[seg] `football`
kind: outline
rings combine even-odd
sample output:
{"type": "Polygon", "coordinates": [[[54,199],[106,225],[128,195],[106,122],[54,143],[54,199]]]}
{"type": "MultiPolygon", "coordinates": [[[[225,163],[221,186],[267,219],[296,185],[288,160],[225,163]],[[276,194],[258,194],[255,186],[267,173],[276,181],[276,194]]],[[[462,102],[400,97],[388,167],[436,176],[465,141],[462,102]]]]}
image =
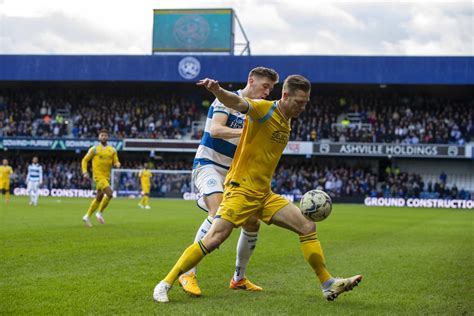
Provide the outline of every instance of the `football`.
{"type": "Polygon", "coordinates": [[[332,210],[332,202],[330,196],[324,191],[315,189],[307,192],[304,194],[300,202],[300,209],[303,215],[314,222],[318,222],[322,221],[327,218],[330,214],[332,210]]]}

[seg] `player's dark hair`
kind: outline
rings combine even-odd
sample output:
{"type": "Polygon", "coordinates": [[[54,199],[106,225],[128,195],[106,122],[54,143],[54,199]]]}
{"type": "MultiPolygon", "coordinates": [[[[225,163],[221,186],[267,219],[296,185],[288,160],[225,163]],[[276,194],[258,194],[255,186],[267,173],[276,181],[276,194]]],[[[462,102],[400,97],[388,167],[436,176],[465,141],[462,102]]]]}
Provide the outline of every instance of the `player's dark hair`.
{"type": "Polygon", "coordinates": [[[301,90],[305,92],[309,92],[311,89],[311,84],[309,80],[304,77],[300,75],[289,75],[285,80],[283,84],[283,90],[289,92],[287,93],[292,94],[298,90],[301,90]]]}
{"type": "Polygon", "coordinates": [[[271,80],[275,83],[277,83],[279,80],[279,76],[277,72],[273,69],[264,67],[257,67],[253,69],[252,69],[249,74],[249,77],[254,76],[258,76],[267,78],[271,80]]]}
{"type": "Polygon", "coordinates": [[[108,135],[109,134],[107,129],[102,129],[99,131],[99,135],[103,133],[107,134],[108,135]]]}

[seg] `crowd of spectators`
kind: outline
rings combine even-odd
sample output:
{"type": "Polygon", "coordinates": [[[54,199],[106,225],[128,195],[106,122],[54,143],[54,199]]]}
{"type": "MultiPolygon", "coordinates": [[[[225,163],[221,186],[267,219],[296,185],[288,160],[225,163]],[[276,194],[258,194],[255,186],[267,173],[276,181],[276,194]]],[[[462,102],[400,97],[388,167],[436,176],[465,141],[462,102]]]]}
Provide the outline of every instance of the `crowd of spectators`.
{"type": "MultiPolygon", "coordinates": [[[[82,176],[81,161],[81,156],[76,159],[60,158],[51,158],[41,157],[39,162],[43,169],[43,182],[40,188],[45,188],[50,189],[54,188],[69,189],[90,189],[93,187],[91,181],[86,179],[82,176]]],[[[122,169],[141,169],[146,164],[150,169],[185,170],[190,170],[192,166],[184,160],[176,160],[170,161],[156,160],[150,161],[144,160],[128,160],[122,161],[122,169]]],[[[14,172],[11,177],[11,187],[22,187],[26,188],[26,181],[29,161],[19,157],[9,162],[13,167],[14,172]]],[[[176,183],[176,180],[167,175],[161,176],[153,178],[153,188],[161,192],[170,192],[178,186],[180,191],[185,183],[176,183]]],[[[139,190],[138,173],[123,172],[116,178],[118,187],[139,190]]],[[[186,176],[179,179],[187,183],[189,189],[189,180],[186,176]]]]}
{"type": "Polygon", "coordinates": [[[192,122],[200,120],[200,114],[194,101],[169,92],[163,92],[141,91],[139,96],[118,93],[116,94],[90,93],[90,91],[55,91],[47,93],[42,91],[33,93],[11,92],[0,92],[0,136],[54,137],[96,138],[99,130],[104,128],[108,130],[113,138],[141,138],[180,139],[191,132],[192,122]]]}
{"type": "Polygon", "coordinates": [[[370,190],[375,190],[376,186],[376,175],[367,168],[348,167],[343,165],[333,167],[327,166],[321,166],[310,161],[290,164],[286,163],[281,163],[278,168],[272,181],[272,187],[273,191],[283,194],[287,194],[300,195],[312,189],[317,188],[324,190],[333,196],[355,196],[369,194],[370,190]]]}
{"type": "MultiPolygon", "coordinates": [[[[39,162],[43,169],[43,182],[41,188],[46,188],[50,189],[54,188],[73,189],[90,189],[91,187],[90,181],[86,180],[82,177],[81,166],[80,160],[50,158],[48,159],[41,159],[39,162]]],[[[28,166],[32,162],[24,159],[20,156],[13,161],[9,160],[14,172],[11,177],[11,187],[26,187],[27,186],[26,182],[28,166]]]]}
{"type": "MultiPolygon", "coordinates": [[[[202,130],[192,130],[192,122],[204,121],[209,101],[186,93],[173,93],[169,91],[146,89],[136,91],[96,91],[75,89],[35,91],[0,91],[0,136],[55,137],[96,138],[98,129],[107,128],[114,137],[173,139],[191,138],[198,139],[202,136],[202,130]]],[[[457,100],[449,98],[415,95],[403,95],[370,92],[350,93],[346,91],[328,93],[316,91],[305,112],[292,122],[291,140],[308,141],[330,140],[336,142],[366,142],[414,144],[425,143],[463,144],[472,140],[474,136],[474,101],[470,99],[457,100]]]]}
{"type": "Polygon", "coordinates": [[[292,123],[292,136],[293,140],[310,141],[317,141],[323,139],[328,139],[334,142],[356,142],[417,144],[421,143],[452,144],[462,145],[474,139],[474,99],[460,101],[447,98],[443,98],[416,96],[402,96],[395,94],[388,95],[369,93],[364,93],[342,97],[343,93],[336,95],[323,95],[313,98],[307,108],[306,112],[292,123]]]}
{"type": "Polygon", "coordinates": [[[445,172],[441,173],[438,181],[425,183],[420,175],[411,173],[401,172],[399,168],[395,166],[394,168],[388,167],[386,168],[384,176],[376,196],[390,197],[413,198],[460,199],[467,200],[471,198],[470,192],[464,188],[459,189],[455,183],[452,187],[447,186],[445,172]]]}
{"type": "Polygon", "coordinates": [[[333,197],[361,196],[372,197],[417,198],[470,199],[472,194],[463,188],[459,190],[455,184],[449,188],[440,176],[440,181],[425,183],[421,175],[412,173],[403,172],[397,167],[392,168],[388,167],[383,174],[374,171],[370,168],[361,166],[351,167],[344,165],[331,166],[327,165],[321,166],[313,162],[301,162],[292,164],[284,163],[280,164],[272,181],[272,190],[281,194],[292,194],[298,196],[309,190],[316,188],[323,190],[333,197]]]}
{"type": "MultiPolygon", "coordinates": [[[[436,183],[425,183],[420,175],[403,172],[397,167],[388,168],[381,174],[368,167],[360,165],[356,166],[321,164],[308,160],[294,162],[284,161],[279,164],[271,185],[274,192],[299,196],[312,189],[318,188],[324,190],[333,197],[355,197],[360,196],[383,197],[422,198],[448,198],[471,199],[470,192],[456,186],[448,187],[442,175],[436,183]]],[[[191,161],[180,159],[169,160],[145,159],[122,159],[122,169],[140,169],[146,164],[149,169],[168,170],[181,170],[186,172],[175,174],[159,173],[154,175],[152,179],[152,191],[159,195],[163,195],[171,193],[180,194],[191,191],[191,176],[189,172],[192,167],[191,161]]],[[[43,167],[43,181],[42,188],[83,189],[92,189],[91,180],[85,180],[82,175],[80,158],[52,158],[40,157],[40,163],[43,167]]],[[[137,172],[123,171],[115,177],[114,188],[126,191],[140,191],[140,183],[137,172]]],[[[11,162],[14,172],[12,176],[12,187],[26,187],[26,178],[29,161],[20,157],[11,162]]]]}
{"type": "MultiPolygon", "coordinates": [[[[151,190],[155,192],[158,196],[162,196],[172,194],[176,196],[182,195],[182,193],[191,192],[191,175],[190,170],[193,168],[191,162],[184,160],[166,160],[160,159],[150,160],[144,159],[140,161],[134,160],[126,163],[122,169],[141,169],[146,165],[147,168],[153,170],[178,170],[182,172],[173,174],[165,173],[154,173],[151,179],[151,190]]],[[[115,187],[125,191],[134,192],[140,192],[140,180],[139,180],[137,171],[121,171],[116,179],[115,187]]]]}

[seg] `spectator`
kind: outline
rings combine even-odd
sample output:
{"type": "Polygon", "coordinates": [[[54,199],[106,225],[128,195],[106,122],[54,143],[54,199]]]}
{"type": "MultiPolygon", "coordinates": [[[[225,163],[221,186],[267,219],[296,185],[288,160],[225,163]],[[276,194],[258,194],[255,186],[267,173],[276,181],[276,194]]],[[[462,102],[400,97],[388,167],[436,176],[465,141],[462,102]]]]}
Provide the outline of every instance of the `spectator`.
{"type": "MultiPolygon", "coordinates": [[[[40,91],[33,89],[27,90],[15,89],[0,91],[0,135],[8,136],[61,137],[95,138],[98,129],[105,128],[113,132],[113,137],[155,138],[166,139],[200,138],[200,131],[192,129],[193,121],[202,121],[206,116],[209,102],[199,96],[185,93],[177,95],[168,90],[143,88],[136,90],[104,88],[100,91],[79,88],[71,89],[64,88],[40,91]]],[[[291,140],[304,141],[316,141],[327,139],[336,142],[402,143],[407,144],[429,143],[462,145],[472,140],[474,135],[473,119],[474,115],[474,105],[471,99],[459,100],[451,98],[391,94],[374,92],[351,93],[346,91],[325,93],[318,90],[317,96],[311,100],[304,115],[297,119],[292,120],[292,129],[291,140]]]]}

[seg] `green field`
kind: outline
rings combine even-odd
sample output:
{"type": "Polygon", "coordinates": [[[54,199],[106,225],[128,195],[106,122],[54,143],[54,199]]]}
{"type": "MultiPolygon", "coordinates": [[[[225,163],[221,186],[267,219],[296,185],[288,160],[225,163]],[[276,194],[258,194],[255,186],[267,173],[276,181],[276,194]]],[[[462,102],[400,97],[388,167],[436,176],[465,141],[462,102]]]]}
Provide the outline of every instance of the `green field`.
{"type": "Polygon", "coordinates": [[[257,247],[248,269],[250,279],[265,288],[260,294],[227,289],[234,267],[237,232],[223,245],[201,263],[199,274],[203,297],[189,298],[177,285],[170,291],[170,304],[156,304],[152,298],[153,288],[172,266],[186,246],[192,241],[205,213],[197,209],[192,202],[173,200],[151,200],[152,210],[138,209],[136,200],[114,199],[105,213],[106,225],[97,224],[92,228],[84,228],[81,218],[90,201],[85,199],[70,199],[40,198],[39,207],[28,207],[26,198],[14,197],[10,205],[0,204],[0,314],[118,314],[195,315],[273,315],[277,314],[300,315],[334,315],[427,314],[472,315],[474,311],[474,258],[473,211],[457,210],[391,208],[370,208],[352,205],[335,205],[331,217],[319,225],[318,229],[331,273],[336,276],[364,275],[364,281],[353,291],[343,295],[333,302],[325,301],[313,272],[304,261],[296,235],[276,227],[263,225],[257,247]]]}

